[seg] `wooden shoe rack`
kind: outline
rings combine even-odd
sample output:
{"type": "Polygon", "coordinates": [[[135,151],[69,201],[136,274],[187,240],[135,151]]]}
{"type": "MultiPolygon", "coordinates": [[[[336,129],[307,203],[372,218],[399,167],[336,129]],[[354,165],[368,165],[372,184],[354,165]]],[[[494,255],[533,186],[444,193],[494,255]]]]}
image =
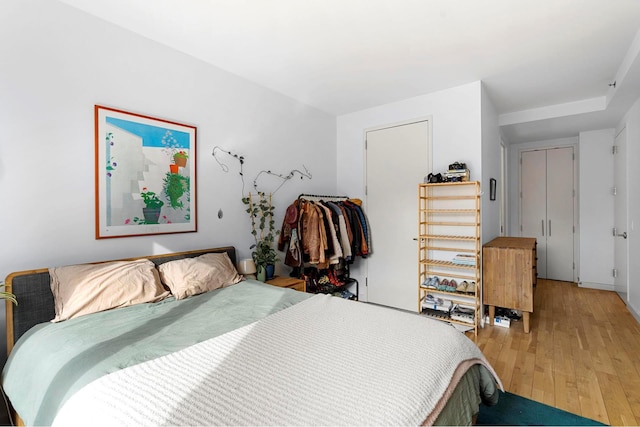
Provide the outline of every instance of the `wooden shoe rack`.
{"type": "Polygon", "coordinates": [[[418,311],[424,315],[472,329],[476,335],[482,314],[480,304],[481,269],[480,212],[480,183],[476,181],[418,184],[418,246],[419,264],[418,279],[418,311]],[[464,320],[453,311],[433,310],[426,308],[423,302],[427,294],[444,300],[451,301],[452,307],[458,306],[472,312],[472,318],[464,320]],[[476,282],[472,292],[462,292],[440,289],[426,288],[425,281],[438,276],[440,285],[445,278],[449,282],[453,279],[458,285],[462,282],[476,282]],[[458,260],[465,257],[464,263],[458,260]]]}

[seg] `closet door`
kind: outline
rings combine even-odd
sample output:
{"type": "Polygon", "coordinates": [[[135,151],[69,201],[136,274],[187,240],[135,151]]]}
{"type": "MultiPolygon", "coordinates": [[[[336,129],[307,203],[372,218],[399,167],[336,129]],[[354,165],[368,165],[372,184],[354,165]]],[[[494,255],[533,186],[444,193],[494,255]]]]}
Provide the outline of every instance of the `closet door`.
{"type": "Polygon", "coordinates": [[[521,237],[532,237],[537,239],[537,255],[538,259],[537,268],[538,277],[545,278],[547,269],[546,262],[547,257],[546,236],[546,196],[547,179],[546,170],[546,150],[537,150],[535,151],[526,151],[521,153],[521,175],[520,179],[521,185],[521,204],[520,208],[521,216],[521,237]]]}
{"type": "Polygon", "coordinates": [[[574,281],[574,156],[572,147],[565,147],[521,152],[521,237],[535,237],[537,241],[537,254],[538,258],[537,269],[538,277],[566,281],[574,281]]]}
{"type": "Polygon", "coordinates": [[[547,160],[547,211],[546,250],[547,264],[546,277],[556,280],[573,281],[574,247],[573,237],[574,233],[574,195],[573,147],[566,147],[546,150],[547,160]]]}
{"type": "Polygon", "coordinates": [[[412,311],[416,311],[416,275],[418,270],[417,253],[417,186],[429,172],[428,157],[429,125],[427,121],[423,121],[366,132],[366,161],[367,215],[371,226],[373,251],[367,260],[367,302],[374,303],[412,311]]]}

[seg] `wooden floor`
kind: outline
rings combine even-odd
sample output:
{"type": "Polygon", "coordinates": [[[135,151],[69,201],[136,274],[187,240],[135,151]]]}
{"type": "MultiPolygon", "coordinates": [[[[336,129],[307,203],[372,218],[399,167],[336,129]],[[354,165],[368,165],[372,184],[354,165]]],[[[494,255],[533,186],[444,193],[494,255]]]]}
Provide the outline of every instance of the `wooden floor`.
{"type": "Polygon", "coordinates": [[[512,322],[510,329],[490,325],[479,329],[477,343],[496,371],[502,381],[506,391],[611,425],[640,425],[640,326],[628,311],[620,297],[614,292],[580,288],[575,283],[539,280],[534,295],[534,312],[531,318],[531,334],[524,334],[522,321],[512,322]]]}

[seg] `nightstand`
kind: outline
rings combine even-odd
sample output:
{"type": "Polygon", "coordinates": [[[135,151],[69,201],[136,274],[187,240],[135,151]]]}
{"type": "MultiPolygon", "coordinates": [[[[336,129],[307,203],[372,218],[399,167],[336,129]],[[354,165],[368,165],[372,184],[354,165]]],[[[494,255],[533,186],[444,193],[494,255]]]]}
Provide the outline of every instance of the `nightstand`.
{"type": "Polygon", "coordinates": [[[290,277],[281,276],[277,276],[272,279],[265,282],[266,283],[274,286],[290,288],[302,292],[306,292],[306,281],[302,279],[290,277]]]}

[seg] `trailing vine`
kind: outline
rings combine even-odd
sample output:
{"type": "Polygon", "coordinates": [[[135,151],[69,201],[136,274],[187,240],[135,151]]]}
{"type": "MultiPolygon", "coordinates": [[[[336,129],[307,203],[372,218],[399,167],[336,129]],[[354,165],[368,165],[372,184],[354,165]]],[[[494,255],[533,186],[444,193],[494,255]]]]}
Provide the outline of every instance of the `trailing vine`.
{"type": "MultiPolygon", "coordinates": [[[[293,178],[296,174],[300,175],[301,180],[305,178],[312,179],[312,173],[303,165],[304,172],[297,169],[293,169],[286,175],[273,172],[270,170],[261,170],[256,176],[253,181],[253,187],[256,192],[260,193],[258,186],[258,179],[264,174],[273,176],[282,180],[281,184],[271,193],[271,195],[275,194],[286,182],[293,178]]],[[[212,152],[212,155],[225,173],[229,173],[229,167],[218,158],[217,150],[228,155],[238,161],[240,167],[239,174],[241,178],[242,186],[242,194],[244,198],[245,190],[244,169],[245,157],[239,154],[235,154],[230,151],[225,150],[218,146],[215,146],[212,152]]]]}

